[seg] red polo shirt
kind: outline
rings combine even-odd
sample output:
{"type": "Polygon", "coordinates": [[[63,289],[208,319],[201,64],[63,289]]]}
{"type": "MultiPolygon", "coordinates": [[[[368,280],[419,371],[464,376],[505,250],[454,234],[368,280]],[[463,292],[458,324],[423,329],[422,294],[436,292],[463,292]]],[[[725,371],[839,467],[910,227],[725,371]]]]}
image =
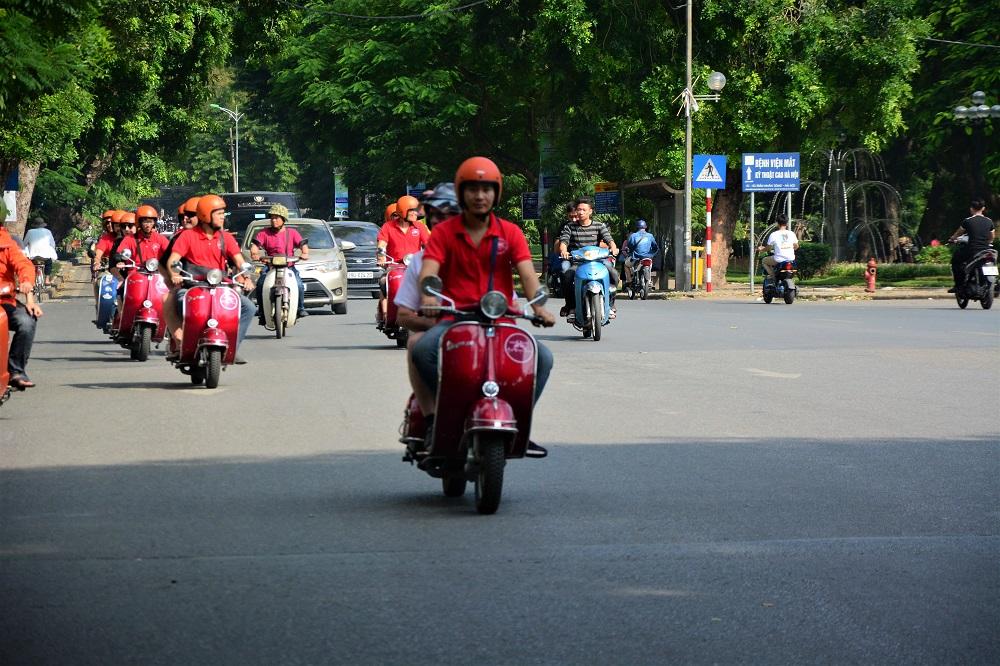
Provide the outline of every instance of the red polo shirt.
{"type": "Polygon", "coordinates": [[[377,241],[386,241],[385,253],[400,263],[405,255],[416,253],[427,244],[430,235],[428,229],[421,223],[413,224],[404,232],[396,221],[390,221],[383,224],[377,236],[377,241]]]}
{"type": "Polygon", "coordinates": [[[515,224],[497,217],[491,212],[489,227],[477,247],[473,243],[463,223],[462,215],[458,215],[439,223],[431,237],[424,254],[424,260],[431,259],[440,263],[439,275],[444,284],[444,294],[455,300],[458,309],[468,309],[478,303],[480,298],[488,291],[493,238],[498,237],[493,289],[505,294],[514,294],[513,272],[517,263],[531,259],[530,249],[522,230],[515,224]]]}
{"type": "Polygon", "coordinates": [[[137,264],[143,264],[150,259],[159,259],[161,253],[166,247],[168,242],[166,238],[157,232],[153,232],[149,237],[133,236],[128,236],[124,237],[118,247],[117,253],[122,253],[125,249],[129,249],[132,253],[132,255],[137,264]]]}
{"type": "Polygon", "coordinates": [[[104,232],[100,237],[95,246],[95,251],[98,250],[102,251],[104,257],[106,257],[112,248],[114,243],[117,239],[116,235],[112,233],[104,232]]]}
{"type": "Polygon", "coordinates": [[[216,232],[210,239],[199,226],[178,236],[171,252],[179,254],[186,262],[211,269],[216,268],[225,270],[227,266],[227,259],[232,259],[241,254],[239,247],[231,233],[223,231],[216,232]],[[220,249],[219,233],[223,234],[224,242],[223,249],[220,249]]]}

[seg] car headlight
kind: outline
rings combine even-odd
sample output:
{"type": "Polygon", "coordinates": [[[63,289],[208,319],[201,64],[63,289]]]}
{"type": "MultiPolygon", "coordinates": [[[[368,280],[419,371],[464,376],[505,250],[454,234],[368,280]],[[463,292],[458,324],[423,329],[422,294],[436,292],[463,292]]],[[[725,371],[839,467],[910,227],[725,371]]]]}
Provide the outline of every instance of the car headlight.
{"type": "Polygon", "coordinates": [[[331,272],[341,270],[341,263],[339,259],[335,259],[330,261],[318,263],[308,267],[308,269],[315,270],[322,272],[331,272]]]}

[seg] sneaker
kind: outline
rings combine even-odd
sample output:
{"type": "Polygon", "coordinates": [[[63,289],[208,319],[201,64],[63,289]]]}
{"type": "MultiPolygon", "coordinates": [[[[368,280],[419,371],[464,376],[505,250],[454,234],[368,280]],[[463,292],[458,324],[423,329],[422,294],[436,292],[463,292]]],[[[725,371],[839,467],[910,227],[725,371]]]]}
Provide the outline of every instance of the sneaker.
{"type": "Polygon", "coordinates": [[[525,456],[531,458],[542,458],[547,457],[547,449],[530,440],[529,441],[525,452],[525,456]]]}
{"type": "Polygon", "coordinates": [[[234,358],[234,364],[239,365],[243,365],[247,364],[247,360],[237,353],[234,358]]]}
{"type": "Polygon", "coordinates": [[[610,310],[609,319],[613,320],[616,319],[616,309],[612,307],[610,310]]]}
{"type": "Polygon", "coordinates": [[[303,310],[302,312],[297,313],[296,317],[300,319],[309,316],[309,314],[307,311],[303,310]]]}

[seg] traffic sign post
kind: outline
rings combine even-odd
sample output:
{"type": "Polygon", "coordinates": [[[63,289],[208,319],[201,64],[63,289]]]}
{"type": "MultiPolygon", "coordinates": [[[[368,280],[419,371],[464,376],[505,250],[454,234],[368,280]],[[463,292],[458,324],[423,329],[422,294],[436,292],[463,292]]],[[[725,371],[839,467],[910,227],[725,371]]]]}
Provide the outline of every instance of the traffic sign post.
{"type": "Polygon", "coordinates": [[[536,220],[540,219],[539,212],[539,199],[538,192],[522,192],[521,211],[521,216],[522,220],[536,220]]]}
{"type": "Polygon", "coordinates": [[[705,242],[705,289],[707,293],[713,292],[712,279],[712,189],[725,189],[726,181],[726,157],[722,155],[694,155],[692,169],[692,188],[706,188],[706,219],[705,242]]]}
{"type": "Polygon", "coordinates": [[[595,183],[594,212],[600,214],[619,214],[621,210],[621,197],[618,182],[599,182],[595,183]]]}

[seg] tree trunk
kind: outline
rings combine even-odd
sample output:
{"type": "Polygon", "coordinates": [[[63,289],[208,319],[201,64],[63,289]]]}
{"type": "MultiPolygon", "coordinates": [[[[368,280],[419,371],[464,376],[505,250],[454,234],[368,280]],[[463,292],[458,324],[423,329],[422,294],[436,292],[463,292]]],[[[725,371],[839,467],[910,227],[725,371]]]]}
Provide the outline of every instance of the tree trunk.
{"type": "Polygon", "coordinates": [[[82,173],[81,184],[89,190],[94,184],[103,174],[113,161],[115,152],[113,151],[103,155],[94,156],[88,159],[82,173]]]}
{"type": "Polygon", "coordinates": [[[23,237],[25,231],[35,184],[41,167],[41,163],[27,163],[23,161],[18,165],[19,177],[19,190],[17,196],[17,219],[10,233],[23,237]]]}
{"type": "Polygon", "coordinates": [[[712,274],[713,286],[724,286],[726,282],[726,275],[730,257],[734,243],[733,239],[743,198],[743,193],[740,189],[741,177],[740,169],[727,168],[726,180],[728,189],[717,191],[713,203],[713,215],[712,274]]]}

